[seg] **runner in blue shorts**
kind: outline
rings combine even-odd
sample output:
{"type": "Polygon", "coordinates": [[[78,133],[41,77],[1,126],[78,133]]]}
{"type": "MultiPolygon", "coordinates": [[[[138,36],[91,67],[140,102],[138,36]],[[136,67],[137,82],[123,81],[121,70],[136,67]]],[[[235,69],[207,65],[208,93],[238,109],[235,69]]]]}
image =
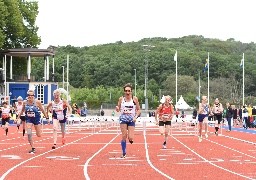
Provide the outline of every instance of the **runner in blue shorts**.
{"type": "Polygon", "coordinates": [[[33,144],[32,135],[32,126],[34,125],[36,131],[36,135],[39,137],[41,137],[41,125],[40,121],[41,115],[39,111],[41,111],[48,120],[48,115],[46,114],[42,105],[40,101],[34,98],[34,90],[28,90],[27,95],[27,101],[24,101],[23,103],[23,107],[18,117],[18,120],[24,111],[25,112],[25,116],[27,129],[28,140],[30,144],[32,149],[28,152],[31,153],[35,153],[35,149],[33,144]]]}
{"type": "Polygon", "coordinates": [[[205,125],[205,137],[208,138],[208,133],[207,135],[208,129],[208,118],[209,110],[209,106],[207,102],[207,96],[202,96],[202,100],[200,104],[199,105],[198,115],[199,127],[199,142],[202,142],[202,128],[204,122],[205,125]]]}
{"type": "Polygon", "coordinates": [[[132,85],[128,83],[123,87],[124,91],[124,96],[121,96],[119,99],[117,107],[116,105],[116,110],[117,112],[121,112],[121,114],[119,118],[120,123],[120,127],[122,134],[121,146],[122,148],[122,158],[125,158],[126,156],[126,143],[127,133],[128,135],[128,139],[131,144],[133,143],[134,132],[136,119],[137,119],[140,114],[140,107],[139,103],[138,98],[132,95],[132,85]],[[128,133],[127,131],[128,129],[128,133]]]}

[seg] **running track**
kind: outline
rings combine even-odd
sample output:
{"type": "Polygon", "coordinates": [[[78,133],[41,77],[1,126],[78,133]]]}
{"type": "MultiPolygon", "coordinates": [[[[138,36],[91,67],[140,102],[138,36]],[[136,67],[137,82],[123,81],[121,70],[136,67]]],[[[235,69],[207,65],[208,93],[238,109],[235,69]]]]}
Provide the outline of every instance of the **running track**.
{"type": "MultiPolygon", "coordinates": [[[[215,136],[212,132],[207,140],[205,137],[200,144],[197,137],[189,134],[182,129],[174,127],[167,143],[167,149],[161,149],[163,140],[163,137],[159,135],[157,127],[152,124],[145,129],[140,124],[136,127],[134,144],[127,144],[127,158],[123,159],[120,158],[121,153],[120,142],[121,137],[116,127],[107,126],[97,127],[94,132],[86,127],[78,127],[74,126],[70,128],[66,138],[66,145],[60,145],[61,138],[58,139],[58,148],[51,151],[52,141],[52,133],[51,125],[44,127],[43,138],[38,138],[33,135],[37,152],[34,154],[27,153],[30,149],[26,139],[21,138],[21,133],[17,133],[15,127],[10,127],[9,136],[5,137],[2,129],[0,139],[0,180],[7,179],[15,180],[26,179],[45,179],[49,180],[54,179],[90,179],[94,180],[125,179],[187,179],[191,180],[196,179],[223,179],[256,179],[256,138],[255,130],[250,130],[251,133],[241,132],[237,131],[227,132],[223,129],[223,136],[215,136]]],[[[209,131],[214,131],[211,127],[209,131]]]]}

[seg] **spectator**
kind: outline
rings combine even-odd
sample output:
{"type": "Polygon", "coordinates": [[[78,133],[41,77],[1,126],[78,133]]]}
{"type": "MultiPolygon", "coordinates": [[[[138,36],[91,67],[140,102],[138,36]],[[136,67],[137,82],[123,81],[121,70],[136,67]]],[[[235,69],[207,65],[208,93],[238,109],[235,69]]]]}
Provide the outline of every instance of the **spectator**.
{"type": "Polygon", "coordinates": [[[105,113],[103,109],[101,109],[100,114],[102,116],[104,116],[105,113]]]}

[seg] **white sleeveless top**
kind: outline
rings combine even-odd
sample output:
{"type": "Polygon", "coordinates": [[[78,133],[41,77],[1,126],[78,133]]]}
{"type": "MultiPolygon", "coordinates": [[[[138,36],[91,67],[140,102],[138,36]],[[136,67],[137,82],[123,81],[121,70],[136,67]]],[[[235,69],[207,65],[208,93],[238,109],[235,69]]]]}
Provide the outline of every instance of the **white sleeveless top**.
{"type": "Polygon", "coordinates": [[[121,103],[121,114],[130,114],[134,117],[135,116],[135,112],[136,106],[133,100],[133,97],[128,103],[125,99],[125,97],[123,97],[123,99],[121,103]]]}
{"type": "Polygon", "coordinates": [[[203,108],[203,112],[200,114],[208,114],[209,112],[209,106],[210,105],[201,103],[201,107],[203,108]]]}
{"type": "MultiPolygon", "coordinates": [[[[20,112],[21,112],[23,107],[23,103],[21,104],[16,103],[16,114],[20,114],[20,112]]],[[[21,116],[25,116],[25,112],[24,111],[22,115],[21,113],[21,116]]]]}
{"type": "Polygon", "coordinates": [[[10,110],[10,108],[4,108],[3,106],[2,111],[2,118],[5,119],[9,118],[10,110]]]}

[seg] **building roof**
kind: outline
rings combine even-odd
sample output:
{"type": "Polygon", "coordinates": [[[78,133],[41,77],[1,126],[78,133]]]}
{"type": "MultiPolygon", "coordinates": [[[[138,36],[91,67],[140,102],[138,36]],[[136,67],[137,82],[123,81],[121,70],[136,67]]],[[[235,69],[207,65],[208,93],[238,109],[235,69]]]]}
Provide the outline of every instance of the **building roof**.
{"type": "Polygon", "coordinates": [[[45,49],[29,48],[16,48],[14,49],[0,50],[0,54],[3,55],[11,56],[16,57],[28,57],[30,55],[32,57],[41,57],[50,56],[54,56],[55,54],[53,49],[45,49]]]}

